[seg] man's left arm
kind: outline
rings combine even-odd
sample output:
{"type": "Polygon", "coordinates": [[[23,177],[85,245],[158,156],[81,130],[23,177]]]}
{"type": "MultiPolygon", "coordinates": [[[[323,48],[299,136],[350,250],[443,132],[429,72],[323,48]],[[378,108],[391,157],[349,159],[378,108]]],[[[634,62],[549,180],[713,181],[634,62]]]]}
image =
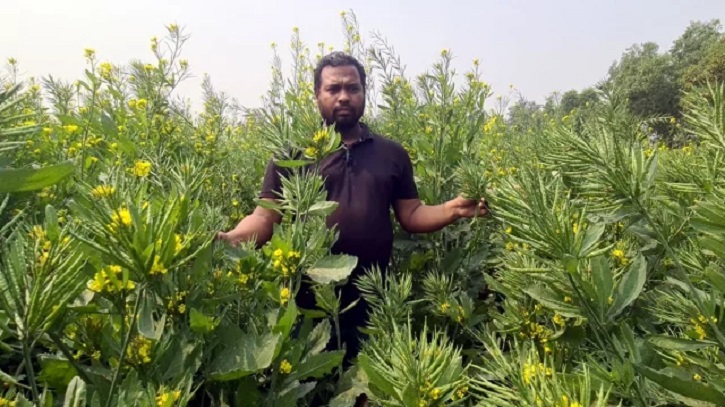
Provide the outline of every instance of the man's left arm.
{"type": "Polygon", "coordinates": [[[459,196],[442,204],[431,206],[423,204],[419,199],[409,199],[396,201],[394,205],[396,216],[402,227],[409,233],[428,233],[435,232],[453,223],[460,218],[470,218],[476,216],[486,216],[488,213],[487,203],[483,198],[479,203],[474,200],[469,200],[459,196]]]}
{"type": "Polygon", "coordinates": [[[410,233],[429,233],[437,231],[451,224],[462,217],[483,216],[487,215],[487,206],[484,200],[478,202],[458,197],[444,203],[436,205],[426,205],[419,198],[413,174],[413,167],[409,155],[403,149],[399,158],[402,170],[398,178],[398,184],[395,189],[396,195],[393,206],[396,217],[403,229],[410,233]]]}
{"type": "Polygon", "coordinates": [[[403,229],[410,233],[429,233],[437,231],[451,224],[461,217],[452,209],[450,201],[442,204],[431,206],[423,204],[419,199],[403,199],[394,202],[394,210],[397,218],[403,229]]]}

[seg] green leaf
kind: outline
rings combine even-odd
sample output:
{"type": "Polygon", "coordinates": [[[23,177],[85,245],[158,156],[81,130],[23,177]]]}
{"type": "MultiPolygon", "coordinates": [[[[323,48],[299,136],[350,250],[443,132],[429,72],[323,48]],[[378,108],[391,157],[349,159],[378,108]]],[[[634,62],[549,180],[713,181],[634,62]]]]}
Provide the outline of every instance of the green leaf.
{"type": "Polygon", "coordinates": [[[288,337],[293,326],[298,316],[296,304],[293,298],[291,298],[287,306],[283,315],[281,316],[274,329],[273,332],[281,334],[283,340],[288,337]]]}
{"type": "Polygon", "coordinates": [[[212,331],[214,326],[212,318],[208,317],[199,311],[195,308],[190,308],[190,327],[193,332],[198,333],[204,334],[208,333],[212,331]]]}
{"type": "Polygon", "coordinates": [[[338,207],[339,203],[334,201],[321,201],[323,202],[318,202],[314,204],[310,207],[306,213],[309,215],[323,216],[327,216],[331,214],[338,207]]]}
{"type": "Polygon", "coordinates": [[[642,255],[638,254],[617,286],[614,301],[608,313],[608,318],[615,318],[640,295],[646,281],[647,276],[646,271],[646,261],[642,255]]]}
{"type": "Polygon", "coordinates": [[[86,384],[79,376],[75,376],[70,382],[66,390],[64,402],[63,407],[86,407],[86,384]]]}
{"type": "Polygon", "coordinates": [[[324,319],[315,326],[307,337],[306,346],[306,350],[308,354],[316,354],[323,351],[331,339],[331,332],[332,326],[329,319],[324,319]]]}
{"type": "Polygon", "coordinates": [[[563,316],[570,317],[585,317],[578,308],[570,304],[565,302],[553,293],[542,286],[536,285],[522,289],[524,292],[546,307],[557,312],[563,316]]]}
{"type": "Polygon", "coordinates": [[[274,202],[264,199],[255,199],[254,201],[257,206],[267,209],[270,209],[279,211],[282,207],[278,204],[274,202]]]}
{"type": "Polygon", "coordinates": [[[715,256],[721,258],[725,258],[725,243],[719,239],[709,236],[699,240],[704,252],[705,251],[711,252],[715,256]]]}
{"type": "Polygon", "coordinates": [[[246,377],[240,381],[237,391],[236,399],[238,403],[238,407],[253,407],[261,405],[261,400],[262,395],[253,377],[246,377]]]}
{"type": "Polygon", "coordinates": [[[290,168],[301,167],[312,163],[312,161],[304,160],[276,160],[275,163],[278,167],[285,168],[290,168]]]}
{"type": "Polygon", "coordinates": [[[50,241],[57,241],[60,235],[60,229],[57,216],[56,211],[51,205],[46,205],[45,210],[45,228],[47,236],[50,241]]]}
{"type": "Polygon", "coordinates": [[[704,275],[708,282],[714,286],[718,290],[722,293],[725,293],[725,274],[720,266],[714,265],[716,264],[711,264],[705,268],[704,275]]]}
{"type": "Polygon", "coordinates": [[[368,378],[370,388],[378,388],[384,395],[390,396],[398,394],[393,383],[390,382],[375,369],[375,363],[364,353],[362,353],[358,356],[357,363],[364,372],[368,378]]]}
{"type": "Polygon", "coordinates": [[[402,403],[405,406],[416,406],[419,401],[419,390],[414,383],[405,383],[405,386],[400,394],[402,403]]]}
{"type": "Polygon", "coordinates": [[[139,333],[147,338],[158,341],[161,337],[163,331],[165,320],[165,313],[159,322],[155,322],[153,314],[154,310],[154,302],[153,298],[154,294],[151,292],[145,292],[139,308],[138,323],[138,329],[139,333]]]}
{"type": "Polygon", "coordinates": [[[220,334],[221,342],[218,346],[220,350],[215,354],[208,366],[208,375],[211,380],[218,381],[227,381],[241,378],[265,369],[271,365],[274,355],[275,349],[280,338],[279,334],[268,333],[258,336],[252,333],[244,333],[236,326],[230,325],[222,328],[220,334]]]}
{"type": "Polygon", "coordinates": [[[339,382],[336,396],[331,399],[330,402],[329,407],[346,407],[355,405],[355,403],[360,394],[369,393],[367,377],[362,369],[358,366],[353,365],[351,368],[343,373],[339,382]]]}
{"type": "Polygon", "coordinates": [[[579,255],[580,258],[587,257],[590,253],[596,246],[599,241],[605,230],[605,223],[598,223],[594,225],[587,228],[585,235],[583,239],[579,255]]]}
{"type": "Polygon", "coordinates": [[[0,371],[0,383],[6,384],[18,384],[17,379],[1,370],[0,371]]]}
{"type": "Polygon", "coordinates": [[[655,180],[658,166],[658,154],[653,154],[649,159],[647,163],[647,172],[643,184],[643,188],[646,190],[650,189],[655,180]]]}
{"type": "Polygon", "coordinates": [[[198,255],[194,261],[191,272],[193,276],[197,276],[199,278],[204,278],[209,270],[211,270],[212,266],[213,246],[209,245],[198,253],[198,255]]]}
{"type": "Polygon", "coordinates": [[[21,394],[17,394],[15,402],[16,402],[15,407],[34,407],[34,404],[31,402],[21,394]]]}
{"type": "Polygon", "coordinates": [[[452,249],[443,259],[441,263],[441,267],[444,273],[449,274],[453,274],[463,261],[465,257],[463,249],[459,247],[452,249]]]}
{"type": "Polygon", "coordinates": [[[75,125],[81,128],[83,127],[83,123],[77,118],[73,116],[65,115],[55,115],[56,118],[60,121],[62,126],[71,125],[75,125]]]}
{"type": "Polygon", "coordinates": [[[53,402],[54,397],[54,393],[50,390],[46,388],[41,395],[40,399],[40,405],[44,407],[53,407],[54,403],[53,402]]]}
{"type": "Polygon", "coordinates": [[[653,335],[646,336],[647,341],[653,345],[665,349],[679,351],[693,351],[719,345],[715,342],[707,341],[699,341],[682,338],[672,337],[673,336],[651,334],[653,335]]]}
{"type": "Polygon", "coordinates": [[[571,346],[582,346],[587,338],[587,334],[583,326],[579,325],[567,325],[561,334],[557,338],[556,334],[552,336],[552,339],[567,343],[571,346]]]}
{"type": "Polygon", "coordinates": [[[293,406],[298,405],[297,400],[301,399],[315,388],[316,382],[311,382],[301,383],[298,381],[293,381],[275,394],[274,405],[287,406],[293,406]]]}
{"type": "Polygon", "coordinates": [[[345,255],[329,255],[317,261],[307,272],[308,276],[318,283],[324,284],[332,282],[339,282],[348,278],[357,265],[357,259],[355,256],[345,255]]]}
{"type": "Polygon", "coordinates": [[[717,235],[724,233],[723,230],[723,226],[719,224],[711,222],[704,219],[692,218],[689,225],[699,232],[708,234],[717,235]]]}
{"type": "Polygon", "coordinates": [[[608,300],[612,293],[613,287],[613,275],[606,257],[602,256],[599,256],[591,260],[592,278],[596,291],[600,316],[603,316],[605,311],[608,307],[608,300]]]}
{"type": "Polygon", "coordinates": [[[695,209],[697,216],[692,219],[690,224],[694,229],[704,233],[719,234],[725,233],[725,215],[722,214],[722,210],[718,206],[718,205],[712,202],[705,202],[698,204],[697,208],[695,209]]]}
{"type": "Polygon", "coordinates": [[[46,383],[55,388],[63,388],[67,386],[77,373],[71,363],[67,359],[50,355],[44,355],[39,358],[42,369],[37,378],[40,382],[46,383]]]}
{"type": "Polygon", "coordinates": [[[310,356],[305,359],[296,367],[293,366],[293,369],[289,376],[289,380],[303,380],[309,378],[321,378],[333,370],[337,366],[341,364],[345,353],[342,349],[338,351],[334,351],[324,352],[310,356]]]}
{"type": "Polygon", "coordinates": [[[656,371],[646,366],[636,364],[635,368],[639,373],[668,390],[693,399],[715,403],[715,405],[725,405],[725,395],[708,384],[692,380],[692,379],[687,380],[675,376],[670,372],[663,373],[662,371],[656,371]]]}
{"type": "Polygon", "coordinates": [[[118,128],[116,124],[110,116],[104,112],[100,117],[101,125],[103,132],[107,135],[118,136],[118,128]]]}
{"type": "Polygon", "coordinates": [[[27,168],[21,169],[0,169],[0,192],[8,193],[15,192],[22,192],[38,190],[58,183],[74,172],[75,168],[72,162],[68,161],[63,163],[44,167],[36,169],[27,168]]]}

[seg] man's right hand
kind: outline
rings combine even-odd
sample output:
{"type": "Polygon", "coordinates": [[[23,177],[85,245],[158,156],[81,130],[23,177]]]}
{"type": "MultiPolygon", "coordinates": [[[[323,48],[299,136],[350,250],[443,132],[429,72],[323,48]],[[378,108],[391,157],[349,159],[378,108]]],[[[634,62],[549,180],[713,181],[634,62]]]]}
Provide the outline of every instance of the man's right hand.
{"type": "Polygon", "coordinates": [[[234,229],[227,232],[221,231],[217,233],[217,240],[224,240],[228,242],[233,246],[237,246],[241,242],[255,240],[257,245],[261,246],[269,240],[272,236],[275,223],[281,222],[281,216],[278,212],[262,207],[257,207],[251,215],[245,217],[234,229]]]}
{"type": "Polygon", "coordinates": [[[239,232],[234,229],[228,232],[218,232],[217,235],[216,240],[225,240],[233,246],[237,246],[243,238],[239,232]]]}

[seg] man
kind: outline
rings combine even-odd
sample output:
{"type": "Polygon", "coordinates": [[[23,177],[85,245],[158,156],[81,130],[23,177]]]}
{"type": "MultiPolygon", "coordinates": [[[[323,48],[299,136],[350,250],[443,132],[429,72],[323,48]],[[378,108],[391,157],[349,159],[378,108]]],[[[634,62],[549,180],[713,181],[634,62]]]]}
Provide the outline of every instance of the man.
{"type": "MultiPolygon", "coordinates": [[[[358,257],[358,267],[342,290],[341,307],[344,308],[360,296],[352,281],[367,269],[376,266],[385,273],[392,252],[393,226],[390,217],[391,206],[401,227],[409,233],[427,233],[437,231],[463,217],[485,216],[487,212],[485,201],[477,202],[458,197],[439,205],[432,206],[423,204],[419,199],[409,155],[399,143],[372,133],[366,125],[360,121],[365,109],[366,75],[364,69],[356,59],[341,52],[334,52],[322,58],[314,72],[314,86],[316,102],[322,118],[327,125],[334,125],[341,136],[343,148],[320,162],[319,171],[324,178],[329,200],[338,202],[338,208],[327,220],[328,228],[336,224],[339,234],[338,240],[331,249],[333,253],[344,253],[358,257]]],[[[274,224],[281,220],[281,216],[272,210],[257,207],[252,214],[246,217],[232,231],[219,233],[218,237],[235,244],[241,241],[255,241],[260,246],[271,238],[274,224]]],[[[342,339],[348,346],[346,363],[360,351],[357,327],[364,325],[367,308],[365,303],[361,298],[359,303],[341,317],[342,339]]],[[[274,201],[281,188],[279,170],[271,160],[267,166],[260,198],[274,201]]],[[[308,285],[297,294],[296,301],[301,308],[314,308],[314,297],[308,285]]]]}

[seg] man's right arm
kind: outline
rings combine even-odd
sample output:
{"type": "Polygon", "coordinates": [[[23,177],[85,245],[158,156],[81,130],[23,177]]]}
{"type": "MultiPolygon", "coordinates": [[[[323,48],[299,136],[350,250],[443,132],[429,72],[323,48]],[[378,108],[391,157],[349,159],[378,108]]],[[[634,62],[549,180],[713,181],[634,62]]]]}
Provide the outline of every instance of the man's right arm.
{"type": "MultiPolygon", "coordinates": [[[[236,245],[241,242],[245,242],[254,241],[259,248],[270,240],[273,234],[274,224],[281,221],[282,216],[276,211],[258,206],[251,214],[242,219],[236,227],[228,232],[219,232],[217,238],[229,241],[232,245],[236,245]]],[[[265,199],[269,201],[274,202],[272,199],[265,199]]]]}

